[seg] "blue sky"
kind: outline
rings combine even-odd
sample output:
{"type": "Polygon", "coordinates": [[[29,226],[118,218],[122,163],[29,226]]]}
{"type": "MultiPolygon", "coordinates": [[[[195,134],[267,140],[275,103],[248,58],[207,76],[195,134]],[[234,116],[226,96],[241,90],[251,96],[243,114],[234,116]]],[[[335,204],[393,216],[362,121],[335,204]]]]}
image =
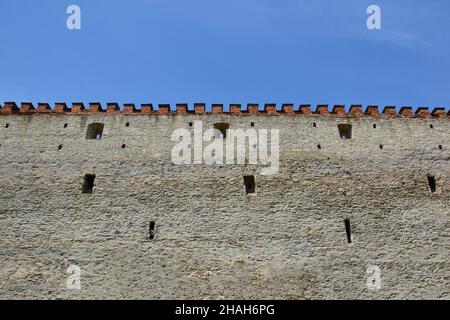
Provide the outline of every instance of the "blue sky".
{"type": "Polygon", "coordinates": [[[371,0],[126,0],[84,0],[80,1],[46,0],[0,0],[2,26],[0,30],[0,101],[67,102],[171,103],[274,103],[347,104],[446,107],[450,107],[450,1],[446,0],[371,0]],[[367,8],[371,4],[380,5],[382,12],[382,30],[372,31],[366,28],[367,8]],[[81,7],[82,30],[68,30],[66,8],[73,3],[81,7]]]}

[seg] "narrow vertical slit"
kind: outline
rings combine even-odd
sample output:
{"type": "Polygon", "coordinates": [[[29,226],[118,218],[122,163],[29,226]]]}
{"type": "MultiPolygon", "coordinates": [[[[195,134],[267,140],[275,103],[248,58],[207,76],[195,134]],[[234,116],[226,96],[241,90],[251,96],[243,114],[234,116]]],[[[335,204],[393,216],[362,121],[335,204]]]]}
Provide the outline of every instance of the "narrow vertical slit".
{"type": "Polygon", "coordinates": [[[256,192],[255,176],[244,176],[244,183],[247,196],[248,194],[252,194],[256,192]]]}
{"type": "Polygon", "coordinates": [[[149,231],[149,239],[152,240],[155,238],[155,222],[153,221],[150,222],[149,231]]]}
{"type": "Polygon", "coordinates": [[[431,192],[434,193],[436,192],[436,181],[435,177],[431,175],[427,175],[428,183],[429,187],[431,192]]]}
{"type": "Polygon", "coordinates": [[[350,219],[348,218],[344,220],[345,224],[346,231],[348,243],[352,243],[352,241],[351,226],[350,219]]]}

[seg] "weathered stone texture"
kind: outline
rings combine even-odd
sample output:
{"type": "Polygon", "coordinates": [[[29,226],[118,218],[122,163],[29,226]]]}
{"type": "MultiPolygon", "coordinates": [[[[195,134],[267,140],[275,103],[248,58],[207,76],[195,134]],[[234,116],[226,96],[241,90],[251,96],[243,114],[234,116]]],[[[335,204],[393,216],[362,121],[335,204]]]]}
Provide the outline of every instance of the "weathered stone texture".
{"type": "Polygon", "coordinates": [[[0,298],[57,298],[206,299],[325,299],[450,299],[449,231],[450,179],[450,121],[436,119],[369,117],[354,119],[319,116],[279,116],[210,114],[200,115],[156,115],[115,114],[66,115],[60,114],[0,115],[0,298]],[[180,166],[172,164],[170,156],[174,143],[169,140],[174,129],[189,128],[188,122],[202,120],[205,128],[220,122],[230,123],[230,128],[249,128],[252,121],[256,128],[280,128],[281,166],[279,174],[271,176],[256,175],[257,194],[248,196],[244,193],[243,176],[257,173],[258,166],[180,166]],[[72,264],[81,266],[82,291],[66,290],[66,268],[72,264]],[[366,270],[370,264],[381,267],[382,288],[378,291],[368,291],[366,270]],[[105,124],[104,138],[99,141],[85,139],[88,123],[101,122],[105,124]],[[81,187],[85,173],[97,174],[93,194],[82,194],[81,187]],[[352,123],[353,139],[340,140],[337,123],[352,123]],[[351,218],[353,243],[347,243],[344,218],[351,218]],[[438,191],[431,194],[427,182],[427,173],[436,176],[438,191]],[[150,242],[148,235],[149,221],[156,221],[156,238],[150,242]]]}

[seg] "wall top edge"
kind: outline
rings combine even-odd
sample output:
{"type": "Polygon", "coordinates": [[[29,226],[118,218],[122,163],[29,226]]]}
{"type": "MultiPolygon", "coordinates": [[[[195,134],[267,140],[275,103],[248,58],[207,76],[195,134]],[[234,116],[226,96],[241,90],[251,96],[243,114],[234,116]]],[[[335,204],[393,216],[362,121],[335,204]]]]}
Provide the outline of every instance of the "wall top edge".
{"type": "Polygon", "coordinates": [[[299,105],[296,109],[293,104],[284,104],[277,106],[277,104],[266,104],[261,108],[256,104],[247,104],[246,108],[239,104],[230,104],[228,111],[224,111],[224,104],[212,104],[208,111],[205,103],[197,103],[193,104],[193,108],[189,108],[188,104],[175,104],[173,109],[170,104],[159,104],[157,109],[151,104],[142,104],[138,110],[135,104],[129,103],[123,104],[122,109],[118,103],[108,103],[104,109],[100,103],[90,103],[86,106],[82,103],[72,103],[69,108],[66,103],[55,103],[53,108],[47,103],[38,103],[36,106],[29,102],[24,102],[17,104],[14,102],[5,102],[2,106],[0,103],[0,114],[5,115],[59,114],[76,115],[97,115],[101,114],[110,115],[122,114],[127,115],[133,114],[138,115],[209,115],[213,114],[236,115],[260,115],[269,116],[292,115],[303,115],[350,118],[361,117],[372,117],[377,118],[386,117],[450,119],[450,111],[447,112],[445,107],[436,107],[431,110],[427,107],[420,107],[414,112],[412,107],[401,107],[398,112],[396,106],[388,106],[381,108],[375,105],[369,105],[363,110],[362,105],[352,105],[347,109],[345,105],[334,105],[332,109],[327,105],[317,105],[314,110],[312,106],[308,104],[299,105]]]}

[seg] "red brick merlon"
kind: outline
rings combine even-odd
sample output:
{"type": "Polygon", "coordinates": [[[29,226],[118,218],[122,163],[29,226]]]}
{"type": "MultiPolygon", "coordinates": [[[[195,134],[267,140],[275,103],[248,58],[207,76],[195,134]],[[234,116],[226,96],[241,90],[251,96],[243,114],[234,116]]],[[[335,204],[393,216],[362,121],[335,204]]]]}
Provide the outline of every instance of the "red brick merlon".
{"type": "Polygon", "coordinates": [[[223,104],[212,104],[209,109],[205,103],[196,103],[192,106],[185,104],[177,104],[172,106],[168,104],[159,104],[156,108],[151,104],[142,104],[139,109],[135,104],[127,103],[121,106],[117,103],[107,103],[105,108],[98,102],[89,103],[86,108],[82,102],[74,102],[69,105],[61,102],[56,103],[52,106],[47,103],[39,103],[35,106],[30,102],[22,102],[19,106],[14,102],[4,102],[0,107],[0,115],[58,114],[73,115],[115,115],[119,114],[126,115],[158,115],[165,116],[197,114],[202,115],[221,114],[235,116],[257,115],[262,116],[298,116],[348,118],[362,118],[366,117],[379,118],[411,118],[434,119],[450,119],[450,112],[443,107],[437,107],[432,109],[425,107],[414,108],[409,106],[401,107],[398,112],[396,106],[388,106],[381,108],[375,105],[370,105],[364,108],[362,105],[356,104],[350,106],[338,105],[331,106],[323,104],[318,105],[314,108],[309,104],[304,104],[297,106],[293,104],[267,104],[263,105],[251,104],[244,106],[240,104],[231,104],[226,109],[223,104]]]}

